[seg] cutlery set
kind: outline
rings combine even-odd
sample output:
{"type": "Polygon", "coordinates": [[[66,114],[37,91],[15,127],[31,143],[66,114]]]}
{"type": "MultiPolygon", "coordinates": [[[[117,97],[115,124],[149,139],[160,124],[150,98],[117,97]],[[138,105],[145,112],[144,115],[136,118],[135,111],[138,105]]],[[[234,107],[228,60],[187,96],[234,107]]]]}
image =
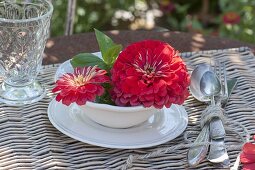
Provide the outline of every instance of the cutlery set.
{"type": "Polygon", "coordinates": [[[213,163],[217,164],[222,167],[229,167],[230,163],[229,158],[225,144],[224,140],[225,136],[225,131],[223,122],[224,118],[223,108],[224,108],[229,97],[237,82],[237,79],[232,79],[227,81],[226,70],[225,63],[217,61],[213,64],[199,64],[193,71],[191,75],[191,79],[190,90],[191,94],[198,100],[202,102],[209,102],[208,106],[203,112],[201,118],[201,127],[202,129],[198,136],[194,142],[194,147],[191,147],[188,152],[188,162],[190,166],[194,166],[198,165],[201,161],[205,159],[206,155],[208,160],[213,163]],[[208,149],[209,151],[207,156],[208,149]]]}

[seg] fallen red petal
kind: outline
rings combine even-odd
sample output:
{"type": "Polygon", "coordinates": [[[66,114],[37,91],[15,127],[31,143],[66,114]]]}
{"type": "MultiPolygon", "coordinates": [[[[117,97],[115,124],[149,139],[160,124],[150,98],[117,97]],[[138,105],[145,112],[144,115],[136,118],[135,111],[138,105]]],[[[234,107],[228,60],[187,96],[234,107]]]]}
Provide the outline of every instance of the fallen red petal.
{"type": "Polygon", "coordinates": [[[247,154],[243,152],[240,154],[240,159],[242,163],[255,163],[255,154],[247,154]]]}
{"type": "Polygon", "coordinates": [[[245,154],[254,154],[255,156],[255,144],[249,143],[248,142],[244,144],[243,149],[242,149],[245,154]]]}
{"type": "Polygon", "coordinates": [[[241,170],[255,170],[255,163],[250,163],[252,164],[243,164],[243,169],[241,170]]]}

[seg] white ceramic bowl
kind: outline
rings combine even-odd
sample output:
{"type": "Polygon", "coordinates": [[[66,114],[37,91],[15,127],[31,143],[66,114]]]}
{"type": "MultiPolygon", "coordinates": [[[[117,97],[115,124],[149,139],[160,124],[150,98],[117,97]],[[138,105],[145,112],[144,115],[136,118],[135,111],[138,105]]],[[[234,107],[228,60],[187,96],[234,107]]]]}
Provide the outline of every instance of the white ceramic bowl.
{"type": "Polygon", "coordinates": [[[81,106],[79,106],[82,111],[82,113],[94,121],[102,125],[113,128],[128,128],[142,123],[149,119],[152,115],[160,110],[153,107],[147,108],[142,107],[144,106],[126,107],[114,106],[105,104],[101,104],[90,102],[86,102],[86,104],[81,106]]]}

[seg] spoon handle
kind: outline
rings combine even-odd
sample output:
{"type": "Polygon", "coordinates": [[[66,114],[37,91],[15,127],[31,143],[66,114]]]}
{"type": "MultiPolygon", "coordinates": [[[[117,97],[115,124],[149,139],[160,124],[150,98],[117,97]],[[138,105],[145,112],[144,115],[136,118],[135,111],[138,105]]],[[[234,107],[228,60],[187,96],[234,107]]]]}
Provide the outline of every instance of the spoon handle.
{"type": "MultiPolygon", "coordinates": [[[[208,149],[209,145],[199,145],[201,146],[192,147],[189,149],[188,154],[188,161],[189,165],[194,167],[195,166],[199,164],[206,156],[208,149]]],[[[203,142],[209,142],[209,126],[207,123],[202,129],[198,136],[194,142],[194,144],[197,144],[203,142]]]]}

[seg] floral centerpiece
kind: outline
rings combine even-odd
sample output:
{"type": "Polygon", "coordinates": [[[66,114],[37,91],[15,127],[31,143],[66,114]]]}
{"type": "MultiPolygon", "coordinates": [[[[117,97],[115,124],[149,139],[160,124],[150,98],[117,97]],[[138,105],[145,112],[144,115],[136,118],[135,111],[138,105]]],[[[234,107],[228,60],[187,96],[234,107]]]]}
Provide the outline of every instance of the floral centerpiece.
{"type": "MultiPolygon", "coordinates": [[[[52,91],[57,93],[56,100],[66,105],[70,105],[71,103],[75,103],[81,107],[95,103],[101,104],[105,107],[117,108],[117,112],[121,109],[130,110],[134,113],[134,108],[144,109],[145,110],[150,108],[156,109],[169,108],[173,104],[177,104],[181,105],[189,95],[188,88],[190,81],[186,66],[177,51],[167,43],[157,40],[147,40],[136,42],[131,44],[123,50],[121,44],[115,44],[108,36],[95,29],[96,36],[102,56],[102,59],[90,53],[82,53],[77,55],[72,58],[71,63],[75,72],[65,74],[56,81],[56,86],[52,91]]],[[[92,120],[96,119],[92,113],[92,120]]],[[[92,112],[92,109],[86,112],[92,112]]]]}

